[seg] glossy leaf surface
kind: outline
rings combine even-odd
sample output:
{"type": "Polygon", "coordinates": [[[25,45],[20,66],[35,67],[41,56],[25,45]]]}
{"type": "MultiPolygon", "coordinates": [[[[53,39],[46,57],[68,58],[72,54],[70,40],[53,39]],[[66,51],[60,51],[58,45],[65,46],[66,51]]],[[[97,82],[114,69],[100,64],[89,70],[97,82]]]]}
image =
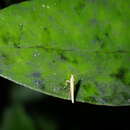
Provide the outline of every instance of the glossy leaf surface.
{"type": "Polygon", "coordinates": [[[73,74],[76,81],[75,85],[76,89],[75,95],[77,101],[93,103],[93,104],[116,105],[129,105],[130,93],[130,29],[129,31],[130,23],[130,10],[129,8],[130,2],[121,0],[117,1],[109,0],[68,0],[70,1],[62,0],[36,0],[28,2],[24,2],[20,4],[14,5],[0,11],[0,75],[19,84],[47,94],[65,99],[70,99],[69,85],[66,85],[66,80],[70,79],[71,74],[73,74]]]}

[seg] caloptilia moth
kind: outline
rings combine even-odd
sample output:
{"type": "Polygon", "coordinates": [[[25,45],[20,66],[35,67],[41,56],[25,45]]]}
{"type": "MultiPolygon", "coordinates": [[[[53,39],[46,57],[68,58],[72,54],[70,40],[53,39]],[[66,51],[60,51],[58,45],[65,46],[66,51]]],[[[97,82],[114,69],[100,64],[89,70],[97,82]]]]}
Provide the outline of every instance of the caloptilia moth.
{"type": "Polygon", "coordinates": [[[72,103],[74,103],[74,93],[75,89],[74,91],[75,87],[75,81],[74,76],[75,75],[71,74],[70,80],[65,81],[70,84],[70,94],[72,103]]]}

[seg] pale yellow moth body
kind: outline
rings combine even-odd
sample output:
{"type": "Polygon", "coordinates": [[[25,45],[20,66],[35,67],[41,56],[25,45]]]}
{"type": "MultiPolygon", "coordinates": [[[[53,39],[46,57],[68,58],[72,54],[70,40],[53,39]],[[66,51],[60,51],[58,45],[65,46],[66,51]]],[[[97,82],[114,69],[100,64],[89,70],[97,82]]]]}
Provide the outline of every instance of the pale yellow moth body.
{"type": "Polygon", "coordinates": [[[74,95],[75,83],[74,75],[72,73],[69,81],[68,79],[67,82],[68,83],[70,84],[70,94],[72,103],[74,103],[74,95]]]}

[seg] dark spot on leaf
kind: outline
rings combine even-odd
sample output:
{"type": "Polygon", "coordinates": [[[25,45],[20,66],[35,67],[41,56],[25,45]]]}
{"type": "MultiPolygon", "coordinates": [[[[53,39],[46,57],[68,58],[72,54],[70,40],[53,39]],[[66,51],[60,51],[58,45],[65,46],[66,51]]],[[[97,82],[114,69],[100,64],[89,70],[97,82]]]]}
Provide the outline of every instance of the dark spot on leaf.
{"type": "Polygon", "coordinates": [[[103,38],[102,40],[99,36],[95,36],[95,41],[94,39],[95,43],[98,43],[102,49],[105,45],[105,44],[103,40],[103,38]]]}
{"type": "Polygon", "coordinates": [[[3,54],[0,54],[0,58],[1,62],[4,62],[2,63],[6,65],[13,64],[14,64],[14,59],[13,59],[8,56],[11,56],[5,53],[1,53],[3,54]]]}
{"type": "Polygon", "coordinates": [[[78,62],[75,58],[73,61],[72,59],[72,63],[78,64],[78,62]]]}
{"type": "Polygon", "coordinates": [[[14,48],[21,48],[20,43],[21,45],[21,40],[23,32],[23,29],[24,25],[22,24],[20,24],[18,25],[19,29],[19,34],[17,38],[15,38],[17,39],[13,41],[14,48]]]}
{"type": "Polygon", "coordinates": [[[20,45],[20,43],[18,42],[13,44],[14,46],[14,48],[21,48],[20,45]]]}
{"type": "Polygon", "coordinates": [[[60,59],[65,61],[69,60],[63,53],[59,53],[60,59]]]}
{"type": "Polygon", "coordinates": [[[123,68],[122,68],[120,69],[119,69],[118,73],[114,75],[115,77],[119,79],[123,79],[125,75],[125,71],[127,71],[123,68]]]}
{"type": "Polygon", "coordinates": [[[47,31],[49,29],[46,27],[44,27],[44,30],[47,31]]]}
{"type": "Polygon", "coordinates": [[[44,84],[43,80],[34,80],[35,87],[40,88],[44,88],[44,84]]]}
{"type": "Polygon", "coordinates": [[[126,83],[124,81],[125,75],[127,70],[124,68],[120,68],[118,72],[118,73],[115,74],[111,74],[111,76],[116,78],[120,80],[124,83],[126,83]]]}
{"type": "Polygon", "coordinates": [[[106,32],[104,35],[107,37],[109,37],[109,33],[106,32]]]}
{"type": "Polygon", "coordinates": [[[8,37],[4,35],[2,38],[3,42],[7,44],[8,44],[9,38],[8,37]]]}
{"type": "Polygon", "coordinates": [[[116,74],[116,77],[120,79],[123,79],[125,75],[125,69],[120,69],[118,74],[116,74]]]}
{"type": "Polygon", "coordinates": [[[98,23],[97,19],[91,19],[90,22],[90,24],[95,25],[99,24],[98,23]]]}
{"type": "Polygon", "coordinates": [[[1,58],[2,60],[6,58],[6,56],[3,52],[0,56],[0,60],[1,58]]]}
{"type": "Polygon", "coordinates": [[[77,13],[79,16],[80,14],[85,6],[86,6],[86,0],[81,0],[76,6],[75,8],[74,6],[74,9],[77,13]]]}
{"type": "Polygon", "coordinates": [[[3,61],[8,60],[8,56],[6,54],[2,53],[0,56],[0,59],[3,61]]]}
{"type": "Polygon", "coordinates": [[[102,40],[99,36],[95,36],[97,37],[95,38],[98,42],[102,42],[102,40]]]}
{"type": "Polygon", "coordinates": [[[3,73],[3,70],[0,70],[0,73],[3,73]]]}
{"type": "Polygon", "coordinates": [[[46,27],[43,28],[45,32],[46,33],[49,35],[50,35],[50,30],[46,27]]]}
{"type": "Polygon", "coordinates": [[[12,39],[9,33],[8,32],[6,33],[1,37],[4,43],[4,44],[8,44],[10,40],[11,39],[12,39]]]}
{"type": "Polygon", "coordinates": [[[32,72],[32,77],[36,78],[40,78],[41,77],[41,73],[39,72],[34,72],[33,74],[32,72]]]}
{"type": "Polygon", "coordinates": [[[75,64],[78,64],[78,61],[75,59],[77,58],[73,59],[68,58],[70,57],[64,56],[66,55],[62,52],[58,52],[59,55],[61,60],[71,62],[75,64]]]}
{"type": "Polygon", "coordinates": [[[52,60],[52,63],[56,63],[56,60],[52,60]]]}

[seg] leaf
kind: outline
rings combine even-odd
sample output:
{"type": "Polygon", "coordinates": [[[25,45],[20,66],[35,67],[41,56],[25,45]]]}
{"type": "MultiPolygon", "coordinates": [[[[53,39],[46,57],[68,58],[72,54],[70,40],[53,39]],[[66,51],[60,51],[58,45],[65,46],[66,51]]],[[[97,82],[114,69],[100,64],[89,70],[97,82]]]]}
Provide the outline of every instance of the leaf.
{"type": "Polygon", "coordinates": [[[117,1],[109,0],[68,0],[70,1],[62,0],[36,0],[28,2],[24,2],[18,5],[11,6],[0,11],[0,75],[6,78],[24,86],[40,92],[65,99],[70,99],[69,85],[66,87],[66,80],[70,79],[71,74],[74,75],[76,82],[76,101],[85,102],[102,105],[130,105],[129,101],[130,97],[130,44],[130,36],[129,38],[130,30],[128,29],[130,26],[130,12],[129,7],[130,1],[125,2],[122,0],[117,1]]]}

